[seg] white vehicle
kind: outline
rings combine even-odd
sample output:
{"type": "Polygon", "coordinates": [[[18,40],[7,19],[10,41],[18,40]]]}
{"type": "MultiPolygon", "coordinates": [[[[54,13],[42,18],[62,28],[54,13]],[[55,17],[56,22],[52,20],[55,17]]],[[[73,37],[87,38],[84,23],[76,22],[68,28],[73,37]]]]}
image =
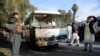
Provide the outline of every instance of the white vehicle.
{"type": "Polygon", "coordinates": [[[59,39],[58,41],[57,37],[66,35],[66,28],[65,27],[61,27],[61,23],[60,25],[61,22],[56,20],[60,19],[61,14],[59,12],[47,11],[33,11],[35,12],[31,13],[30,17],[25,21],[25,25],[30,29],[28,30],[24,30],[23,37],[26,38],[27,42],[31,45],[29,46],[37,46],[35,47],[39,46],[37,47],[51,46],[55,46],[59,45],[59,39]]]}

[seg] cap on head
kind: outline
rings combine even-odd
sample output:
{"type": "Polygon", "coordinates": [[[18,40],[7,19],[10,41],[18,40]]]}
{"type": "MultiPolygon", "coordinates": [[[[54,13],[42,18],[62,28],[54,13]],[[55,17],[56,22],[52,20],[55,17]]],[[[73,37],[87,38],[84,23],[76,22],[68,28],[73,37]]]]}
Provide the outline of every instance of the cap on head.
{"type": "Polygon", "coordinates": [[[12,15],[12,17],[16,15],[20,15],[19,14],[18,12],[13,12],[12,15]]]}

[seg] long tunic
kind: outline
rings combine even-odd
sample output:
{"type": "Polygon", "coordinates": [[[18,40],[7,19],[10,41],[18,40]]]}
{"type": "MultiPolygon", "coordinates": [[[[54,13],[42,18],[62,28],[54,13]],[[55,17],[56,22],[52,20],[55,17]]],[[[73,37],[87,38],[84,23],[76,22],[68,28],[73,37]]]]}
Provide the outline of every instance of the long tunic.
{"type": "Polygon", "coordinates": [[[71,39],[72,35],[72,27],[71,26],[67,26],[67,38],[70,39],[71,39]]]}
{"type": "Polygon", "coordinates": [[[11,56],[19,56],[20,47],[21,43],[21,33],[17,31],[20,31],[18,30],[22,31],[20,30],[21,29],[18,24],[19,23],[13,20],[15,19],[11,19],[6,26],[9,30],[11,30],[10,34],[11,33],[10,41],[12,42],[12,49],[11,56]],[[18,29],[18,28],[19,28],[19,29],[18,29]]]}
{"type": "Polygon", "coordinates": [[[91,33],[89,27],[89,23],[85,23],[85,27],[84,38],[84,42],[94,42],[95,38],[94,39],[94,34],[91,33]]]}

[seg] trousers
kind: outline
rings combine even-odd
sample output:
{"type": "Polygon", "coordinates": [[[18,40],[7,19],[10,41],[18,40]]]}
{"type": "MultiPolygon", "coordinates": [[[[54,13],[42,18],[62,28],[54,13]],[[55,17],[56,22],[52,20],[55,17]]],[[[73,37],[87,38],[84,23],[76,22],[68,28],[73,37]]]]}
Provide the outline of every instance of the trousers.
{"type": "Polygon", "coordinates": [[[67,41],[71,41],[72,33],[72,27],[71,26],[67,26],[67,41]]]}
{"type": "Polygon", "coordinates": [[[19,56],[19,54],[21,43],[21,34],[15,34],[17,33],[13,34],[12,38],[13,36],[12,46],[12,50],[11,55],[14,56],[19,56]]]}
{"type": "Polygon", "coordinates": [[[88,49],[91,50],[93,49],[92,45],[94,44],[91,42],[85,42],[84,47],[84,48],[88,50],[88,49]]]}
{"type": "Polygon", "coordinates": [[[71,43],[72,45],[75,39],[76,41],[76,43],[79,44],[79,37],[77,33],[73,33],[72,40],[71,39],[71,43]]]}

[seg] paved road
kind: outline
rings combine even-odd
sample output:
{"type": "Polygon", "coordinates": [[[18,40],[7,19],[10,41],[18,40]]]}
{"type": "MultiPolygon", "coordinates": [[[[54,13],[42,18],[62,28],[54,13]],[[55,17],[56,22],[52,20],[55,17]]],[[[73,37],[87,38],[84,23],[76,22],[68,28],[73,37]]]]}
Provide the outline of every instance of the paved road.
{"type": "MultiPolygon", "coordinates": [[[[96,42],[94,45],[94,52],[92,53],[86,52],[82,52],[83,48],[83,44],[79,44],[81,45],[78,47],[76,45],[70,46],[67,45],[67,43],[60,43],[60,46],[55,48],[44,49],[40,50],[32,50],[29,48],[28,47],[26,43],[22,43],[20,55],[21,53],[21,56],[100,56],[100,42],[96,42]]],[[[10,56],[10,54],[11,52],[9,48],[12,48],[10,47],[12,46],[7,43],[1,43],[0,46],[0,56],[10,56]]]]}

